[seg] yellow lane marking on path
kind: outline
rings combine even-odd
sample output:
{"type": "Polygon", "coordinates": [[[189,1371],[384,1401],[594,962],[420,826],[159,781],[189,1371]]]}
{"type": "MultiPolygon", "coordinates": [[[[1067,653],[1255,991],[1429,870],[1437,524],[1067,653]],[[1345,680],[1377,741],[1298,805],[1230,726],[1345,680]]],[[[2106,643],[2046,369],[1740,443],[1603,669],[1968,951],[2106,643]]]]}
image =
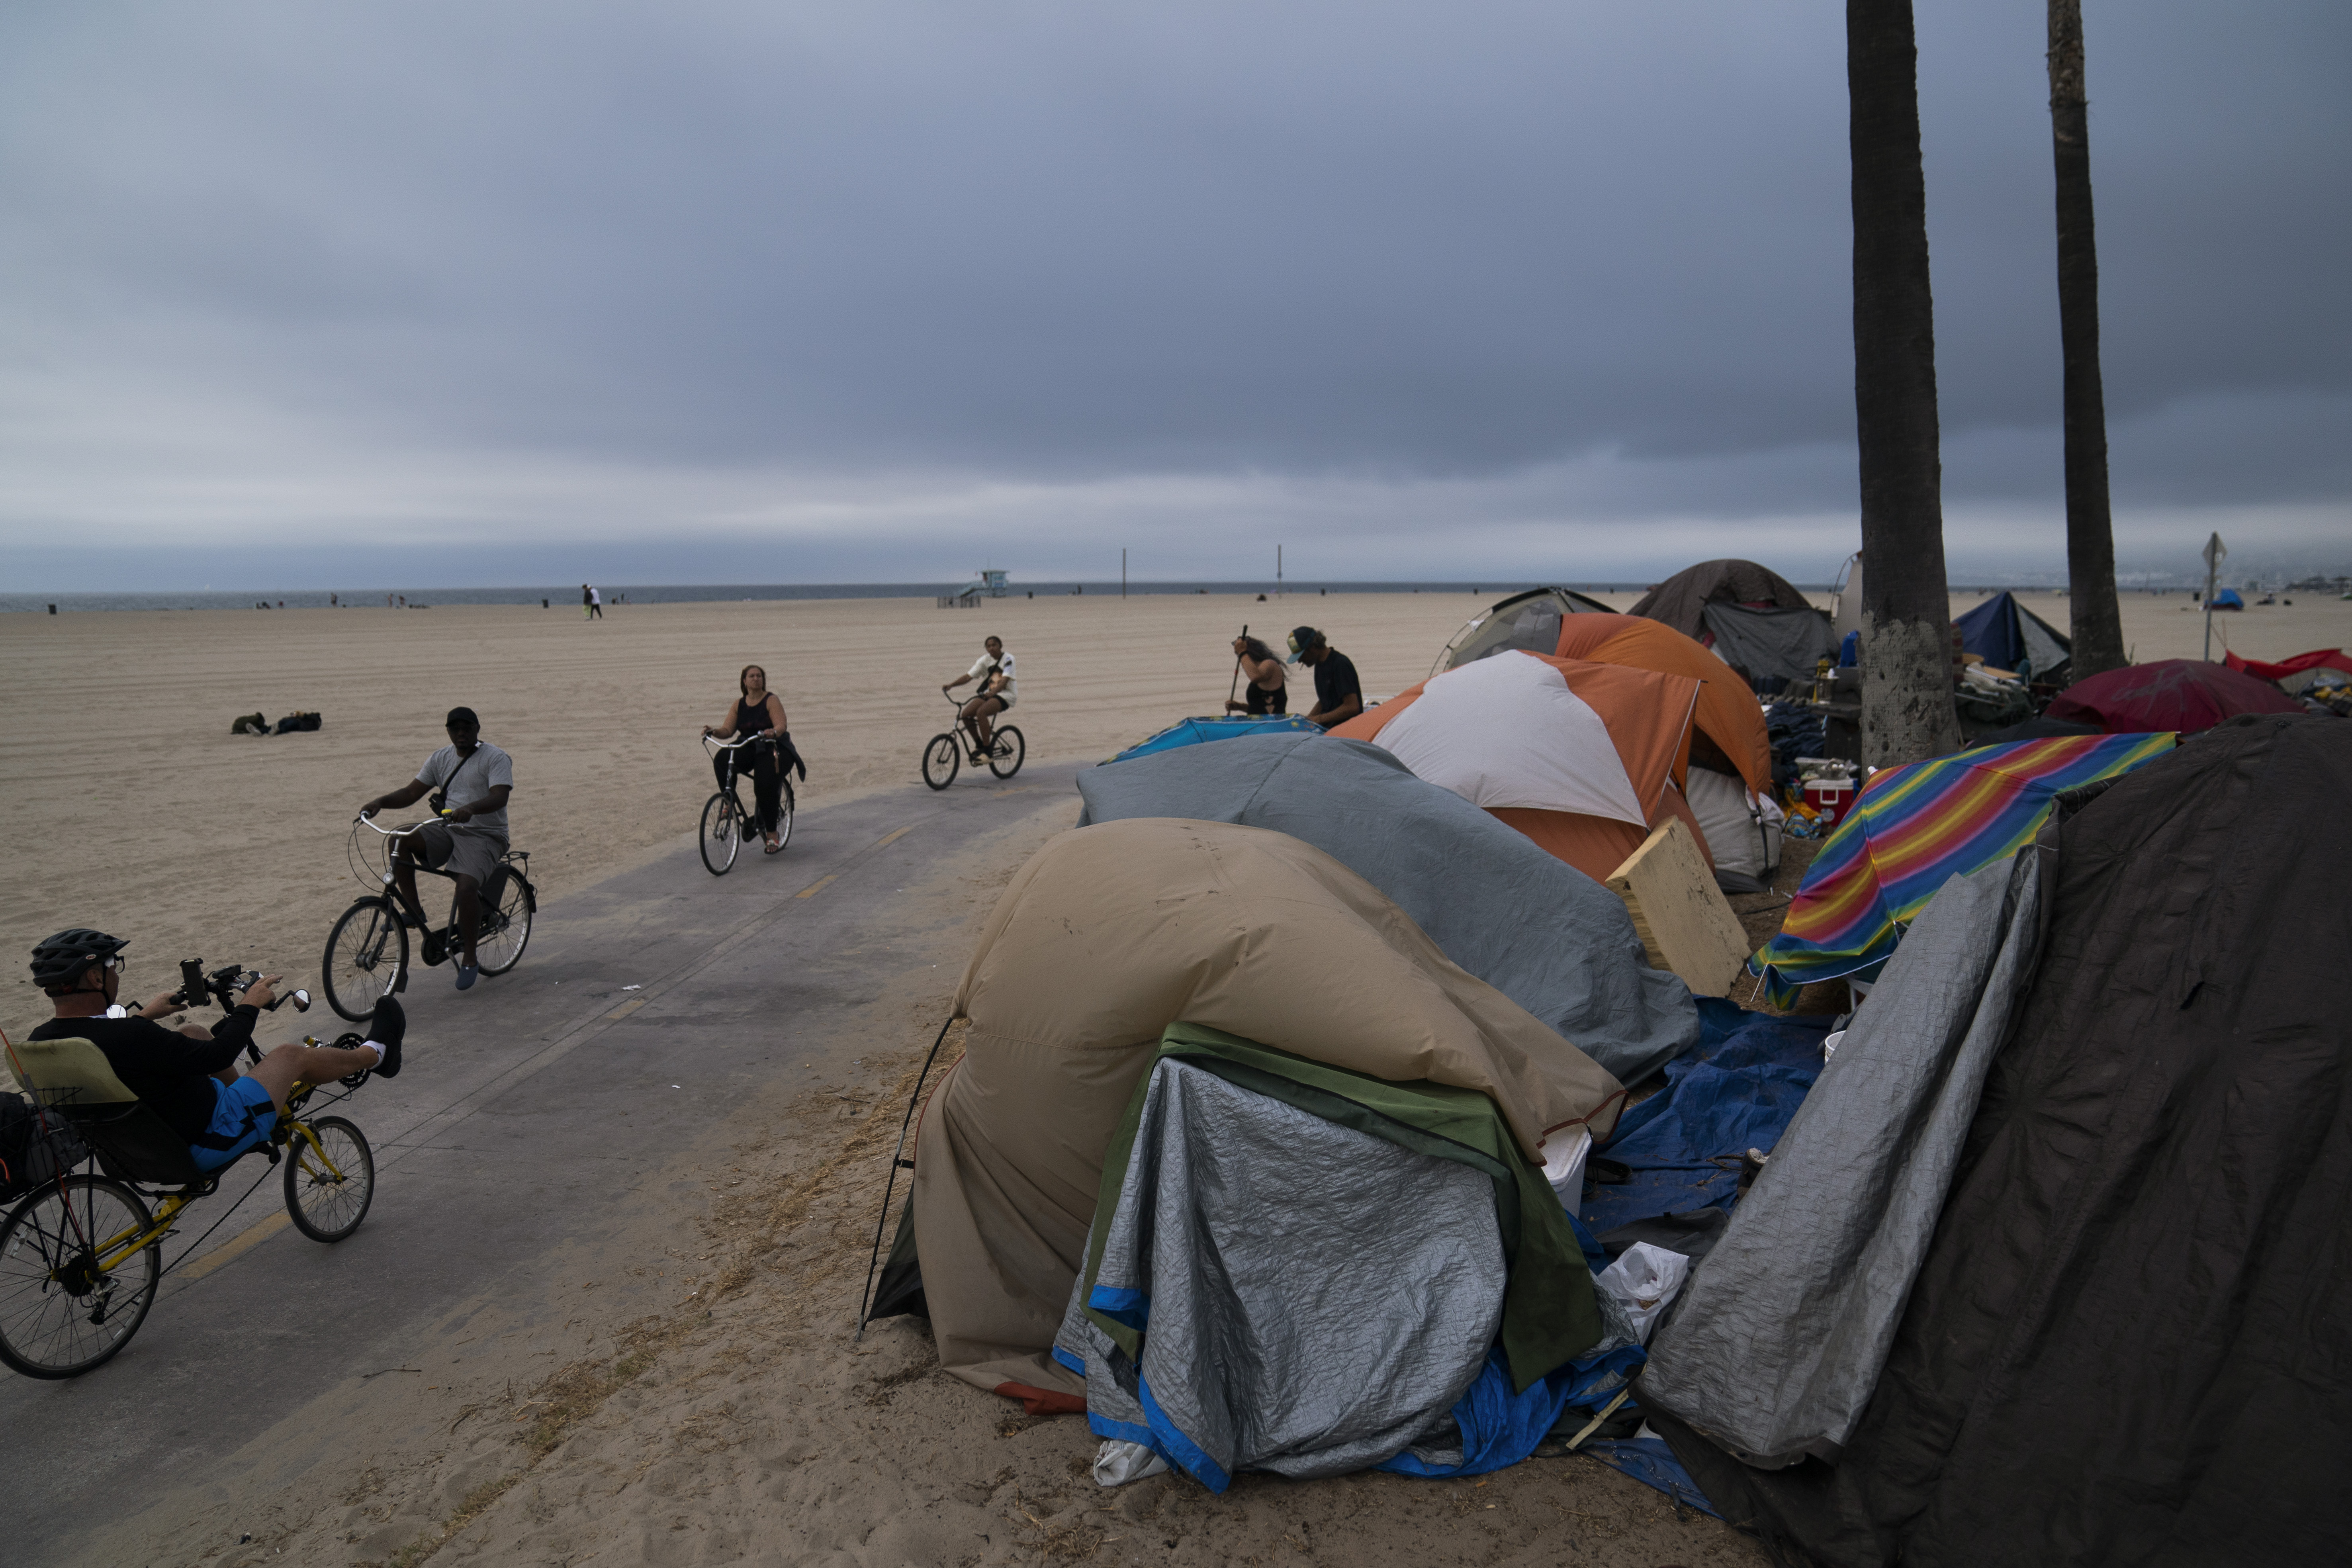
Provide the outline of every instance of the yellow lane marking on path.
{"type": "Polygon", "coordinates": [[[636,997],[604,1016],[610,1020],[616,1020],[624,1018],[646,1005],[647,998],[636,997]]]}
{"type": "Polygon", "coordinates": [[[876,842],[870,848],[878,849],[890,844],[911,832],[918,824],[910,824],[891,832],[876,842]]]}
{"type": "Polygon", "coordinates": [[[183,1282],[192,1282],[229,1263],[290,1225],[290,1215],[281,1210],[246,1229],[211,1253],[174,1271],[177,1279],[183,1282]]]}
{"type": "Polygon", "coordinates": [[[826,886],[837,879],[837,874],[828,874],[794,895],[795,899],[805,900],[813,897],[826,886]]]}

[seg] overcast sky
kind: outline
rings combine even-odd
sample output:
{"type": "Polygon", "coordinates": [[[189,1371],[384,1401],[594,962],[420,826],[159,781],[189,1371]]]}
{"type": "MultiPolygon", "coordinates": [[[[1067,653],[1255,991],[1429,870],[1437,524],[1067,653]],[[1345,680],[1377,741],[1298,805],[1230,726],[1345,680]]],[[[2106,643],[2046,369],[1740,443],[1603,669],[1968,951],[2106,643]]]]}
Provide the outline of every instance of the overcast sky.
{"type": "MultiPolygon", "coordinates": [[[[1721,553],[1823,581],[1856,543],[1843,7],[1827,0],[1066,3],[513,0],[359,6],[229,0],[192,6],[26,0],[0,8],[0,570],[16,588],[958,580],[985,561],[1030,578],[1115,576],[1121,545],[1143,577],[1264,576],[1278,539],[1295,578],[1642,580],[1721,553]]],[[[2336,0],[2088,0],[2089,76],[2118,555],[2126,571],[2189,572],[2210,528],[2242,563],[2352,569],[2352,8],[2336,0]]],[[[1950,561],[1963,581],[2063,569],[2043,0],[1921,0],[1918,20],[1950,561]]]]}

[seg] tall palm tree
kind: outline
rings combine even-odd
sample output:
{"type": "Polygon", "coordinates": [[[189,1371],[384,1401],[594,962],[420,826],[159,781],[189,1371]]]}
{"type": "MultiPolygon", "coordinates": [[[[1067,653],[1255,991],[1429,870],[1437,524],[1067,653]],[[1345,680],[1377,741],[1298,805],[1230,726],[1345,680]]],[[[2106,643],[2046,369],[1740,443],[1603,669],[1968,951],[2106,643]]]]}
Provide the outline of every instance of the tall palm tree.
{"type": "Polygon", "coordinates": [[[1940,465],[1931,293],[1916,84],[1916,55],[1911,0],[1847,0],[1856,403],[1864,576],[1862,662],[1864,760],[1874,765],[1916,760],[1956,749],[1960,739],[1953,696],[1952,638],[1940,510],[1940,465]]]}
{"type": "Polygon", "coordinates": [[[2120,667],[2126,662],[2116,585],[2099,343],[2096,257],[2088,147],[2084,40],[2080,0],[2048,0],[2048,62],[2053,140],[2059,300],[2063,369],[2063,406],[2073,675],[2077,679],[2120,667]]]}

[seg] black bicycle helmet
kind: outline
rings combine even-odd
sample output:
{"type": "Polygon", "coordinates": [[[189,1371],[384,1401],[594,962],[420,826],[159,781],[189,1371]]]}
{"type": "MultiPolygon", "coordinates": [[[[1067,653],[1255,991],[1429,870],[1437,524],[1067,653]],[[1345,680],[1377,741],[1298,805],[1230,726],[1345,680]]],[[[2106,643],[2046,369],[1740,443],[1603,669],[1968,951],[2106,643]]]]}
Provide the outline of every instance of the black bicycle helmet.
{"type": "Polygon", "coordinates": [[[68,986],[92,965],[127,947],[127,942],[89,928],[70,928],[49,937],[32,950],[31,971],[35,984],[46,990],[68,986]]]}

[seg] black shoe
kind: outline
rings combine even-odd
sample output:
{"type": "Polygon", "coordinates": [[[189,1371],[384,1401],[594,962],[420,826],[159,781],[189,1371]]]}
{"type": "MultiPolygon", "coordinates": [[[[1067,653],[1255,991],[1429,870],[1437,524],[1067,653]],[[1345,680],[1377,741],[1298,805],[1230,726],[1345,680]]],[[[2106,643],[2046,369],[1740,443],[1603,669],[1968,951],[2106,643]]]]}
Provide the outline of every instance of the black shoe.
{"type": "Polygon", "coordinates": [[[368,1026],[367,1039],[384,1047],[383,1060],[372,1070],[387,1079],[399,1075],[402,1064],[402,1045],[405,1026],[404,1010],[394,997],[387,995],[379,1000],[368,1026]]]}

